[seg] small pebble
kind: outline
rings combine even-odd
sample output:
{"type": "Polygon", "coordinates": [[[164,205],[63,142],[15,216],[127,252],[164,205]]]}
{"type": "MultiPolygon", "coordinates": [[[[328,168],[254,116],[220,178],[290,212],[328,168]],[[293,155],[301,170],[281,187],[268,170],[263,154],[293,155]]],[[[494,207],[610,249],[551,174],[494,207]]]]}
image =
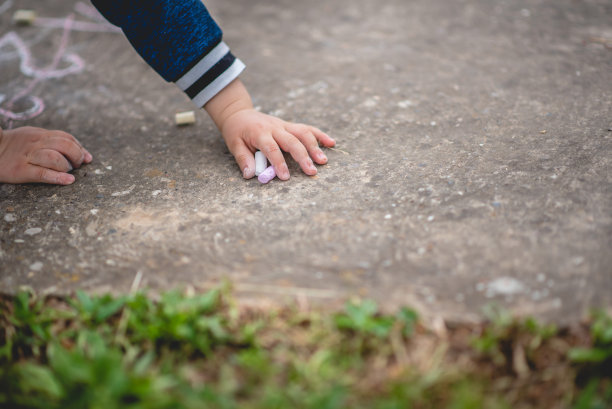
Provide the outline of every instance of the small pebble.
{"type": "Polygon", "coordinates": [[[525,286],[518,280],[512,277],[508,277],[504,276],[496,279],[488,283],[487,288],[487,294],[491,294],[491,296],[498,295],[511,295],[520,293],[525,290],[525,286]]]}
{"type": "Polygon", "coordinates": [[[24,234],[32,236],[38,234],[43,231],[42,230],[42,229],[37,227],[35,228],[31,228],[26,230],[24,234]]]}
{"type": "Polygon", "coordinates": [[[403,108],[407,108],[411,106],[412,106],[412,101],[408,100],[404,100],[397,103],[398,107],[403,108]]]}
{"type": "Polygon", "coordinates": [[[7,222],[12,222],[16,221],[16,216],[12,213],[7,213],[6,215],[5,213],[4,220],[7,222]]]}
{"type": "Polygon", "coordinates": [[[43,267],[43,263],[39,261],[36,261],[29,266],[30,270],[35,271],[40,271],[43,267]]]}
{"type": "Polygon", "coordinates": [[[258,177],[259,182],[263,184],[266,184],[276,177],[276,174],[274,169],[273,166],[270,166],[264,170],[258,177]]]}

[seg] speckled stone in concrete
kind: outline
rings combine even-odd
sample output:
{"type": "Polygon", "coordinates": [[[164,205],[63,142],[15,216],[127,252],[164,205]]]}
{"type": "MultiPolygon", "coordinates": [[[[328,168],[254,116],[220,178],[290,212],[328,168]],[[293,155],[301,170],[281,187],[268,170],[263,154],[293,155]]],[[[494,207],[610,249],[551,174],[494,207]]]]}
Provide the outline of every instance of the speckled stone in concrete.
{"type": "MultiPolygon", "coordinates": [[[[68,187],[33,185],[0,185],[0,291],[12,292],[24,285],[59,294],[77,289],[127,292],[138,270],[143,274],[142,286],[158,291],[188,284],[203,288],[225,278],[232,279],[243,299],[284,301],[299,298],[334,306],[350,295],[371,296],[390,309],[402,303],[417,306],[424,314],[462,320],[477,319],[483,305],[494,301],[519,313],[562,322],[579,319],[592,306],[612,306],[612,46],[611,3],[606,0],[440,0],[230,1],[212,0],[206,3],[225,31],[225,39],[248,66],[243,78],[261,111],[319,126],[338,140],[338,149],[328,151],[329,164],[320,168],[318,177],[307,177],[291,162],[292,180],[261,185],[256,179],[245,181],[205,112],[197,112],[197,126],[178,128],[173,124],[174,113],[192,109],[189,100],[172,85],[164,83],[143,63],[120,34],[73,32],[68,48],[86,62],[84,73],[46,82],[34,91],[47,102],[46,112],[28,125],[67,130],[79,138],[94,155],[94,162],[74,172],[78,182],[68,187]]],[[[40,65],[48,64],[62,32],[58,29],[11,26],[9,11],[0,16],[0,35],[13,29],[29,43],[40,65]]],[[[0,93],[11,95],[27,84],[10,49],[0,49],[0,93]]],[[[63,17],[73,10],[74,0],[16,1],[13,9],[31,7],[44,17],[63,17]]]]}

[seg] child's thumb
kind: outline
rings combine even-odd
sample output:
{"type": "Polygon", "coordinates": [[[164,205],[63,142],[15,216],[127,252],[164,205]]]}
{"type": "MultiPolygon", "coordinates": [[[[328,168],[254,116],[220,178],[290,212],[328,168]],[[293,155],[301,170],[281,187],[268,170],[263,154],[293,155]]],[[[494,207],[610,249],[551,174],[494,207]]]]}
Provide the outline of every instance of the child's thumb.
{"type": "Polygon", "coordinates": [[[242,141],[238,146],[235,146],[232,152],[238,165],[242,172],[244,178],[249,179],[255,176],[255,165],[254,154],[247,147],[242,141]]]}

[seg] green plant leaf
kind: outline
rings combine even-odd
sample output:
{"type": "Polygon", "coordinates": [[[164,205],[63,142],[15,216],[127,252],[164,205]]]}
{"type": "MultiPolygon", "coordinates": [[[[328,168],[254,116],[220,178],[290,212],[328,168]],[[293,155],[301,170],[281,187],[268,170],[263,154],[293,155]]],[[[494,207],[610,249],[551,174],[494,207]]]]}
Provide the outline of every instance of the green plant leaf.
{"type": "Polygon", "coordinates": [[[43,366],[31,363],[26,363],[17,367],[16,370],[19,377],[19,384],[23,392],[30,393],[42,394],[51,399],[60,399],[64,392],[60,384],[51,369],[43,366]]]}
{"type": "Polygon", "coordinates": [[[599,348],[574,348],[569,351],[568,355],[569,359],[575,362],[588,362],[597,363],[602,362],[611,357],[612,357],[612,350],[608,350],[599,348]]]}

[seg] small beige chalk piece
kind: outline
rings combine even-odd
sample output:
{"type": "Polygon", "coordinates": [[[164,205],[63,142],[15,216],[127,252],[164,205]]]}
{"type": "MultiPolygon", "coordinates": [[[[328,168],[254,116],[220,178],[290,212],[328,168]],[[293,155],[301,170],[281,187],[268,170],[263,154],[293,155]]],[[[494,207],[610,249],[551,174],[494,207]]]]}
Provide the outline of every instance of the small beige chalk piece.
{"type": "Polygon", "coordinates": [[[33,24],[33,23],[36,18],[36,12],[32,10],[31,10],[19,9],[21,10],[16,10],[13,16],[13,22],[20,25],[29,25],[33,24]]]}
{"type": "Polygon", "coordinates": [[[194,124],[195,122],[195,115],[194,111],[186,111],[188,112],[183,112],[175,114],[175,119],[176,125],[185,125],[194,124]]]}

